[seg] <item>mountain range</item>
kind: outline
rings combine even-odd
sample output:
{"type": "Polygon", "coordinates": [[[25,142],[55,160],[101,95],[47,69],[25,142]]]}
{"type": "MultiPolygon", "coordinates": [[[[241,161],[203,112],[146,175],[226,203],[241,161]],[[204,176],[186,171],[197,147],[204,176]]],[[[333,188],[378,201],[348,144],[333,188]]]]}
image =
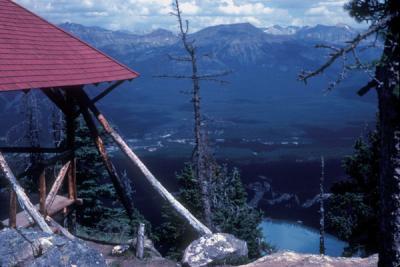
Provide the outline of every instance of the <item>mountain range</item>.
{"type": "MultiPolygon", "coordinates": [[[[368,81],[368,77],[364,72],[353,73],[333,91],[326,95],[324,91],[341,70],[341,64],[336,64],[328,71],[313,80],[306,86],[296,80],[300,71],[314,69],[325,61],[330,51],[314,48],[315,43],[327,43],[340,47],[343,41],[355,36],[358,31],[346,25],[303,27],[288,27],[274,26],[260,29],[248,23],[210,26],[189,35],[196,44],[200,74],[209,74],[230,71],[230,75],[221,78],[229,83],[223,86],[219,83],[202,82],[202,108],[207,127],[221,154],[233,157],[275,157],[289,156],[314,157],[325,151],[326,155],[341,156],[349,151],[356,136],[363,132],[367,124],[375,125],[375,97],[373,93],[361,98],[356,95],[357,89],[368,81]]],[[[170,56],[185,56],[178,34],[162,29],[144,34],[137,34],[125,31],[115,31],[65,22],[59,26],[140,73],[141,77],[130,83],[126,82],[98,104],[133,144],[150,153],[158,150],[170,155],[182,154],[186,156],[192,142],[192,106],[189,92],[191,87],[190,80],[160,79],[159,75],[190,75],[190,66],[185,62],[171,61],[170,56]]],[[[359,50],[360,57],[366,61],[378,58],[381,50],[379,48],[359,50]]],[[[0,118],[7,124],[9,107],[0,105],[0,118]]],[[[98,92],[98,88],[94,86],[87,90],[94,95],[98,92]]]]}

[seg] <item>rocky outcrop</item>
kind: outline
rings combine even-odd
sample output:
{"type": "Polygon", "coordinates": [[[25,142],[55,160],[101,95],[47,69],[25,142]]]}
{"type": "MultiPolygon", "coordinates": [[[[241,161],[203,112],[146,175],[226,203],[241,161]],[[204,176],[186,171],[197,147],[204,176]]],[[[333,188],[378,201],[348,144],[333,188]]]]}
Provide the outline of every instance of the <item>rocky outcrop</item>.
{"type": "Polygon", "coordinates": [[[58,267],[70,266],[105,267],[106,263],[102,255],[94,249],[89,248],[86,244],[79,240],[69,240],[60,236],[47,234],[43,232],[25,229],[5,229],[0,232],[0,266],[4,267],[15,266],[32,266],[43,267],[47,266],[58,267]]]}
{"type": "Polygon", "coordinates": [[[221,264],[233,262],[247,256],[248,252],[247,243],[234,237],[233,235],[220,233],[210,234],[205,235],[191,243],[186,249],[183,258],[182,263],[186,266],[195,267],[202,266],[206,266],[210,264],[221,264]]]}
{"type": "Polygon", "coordinates": [[[378,260],[377,254],[368,258],[353,258],[333,257],[316,255],[306,254],[302,254],[291,252],[279,252],[263,257],[256,261],[246,265],[242,265],[242,267],[293,267],[297,266],[316,267],[376,267],[378,260]]]}

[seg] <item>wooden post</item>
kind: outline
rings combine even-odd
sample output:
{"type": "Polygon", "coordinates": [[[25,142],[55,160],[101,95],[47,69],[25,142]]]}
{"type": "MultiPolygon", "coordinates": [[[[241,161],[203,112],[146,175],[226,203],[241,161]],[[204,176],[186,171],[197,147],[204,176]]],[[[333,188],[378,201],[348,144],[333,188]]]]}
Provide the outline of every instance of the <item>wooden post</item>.
{"type": "Polygon", "coordinates": [[[68,197],[71,199],[77,200],[77,196],[76,179],[76,158],[73,158],[71,161],[70,168],[69,166],[68,173],[68,197]]]}
{"type": "MultiPolygon", "coordinates": [[[[72,95],[71,90],[78,89],[82,87],[80,86],[76,88],[72,88],[69,90],[64,90],[65,95],[66,99],[66,104],[69,111],[66,115],[67,149],[72,150],[71,160],[70,158],[71,165],[68,172],[68,198],[76,200],[77,196],[76,175],[75,145],[75,141],[76,121],[74,115],[77,108],[75,101],[72,95]]],[[[75,233],[76,227],[76,214],[75,210],[71,210],[71,212],[65,211],[68,213],[67,220],[68,228],[70,232],[75,233]]],[[[59,90],[58,93],[62,93],[59,90]]]]}
{"type": "Polygon", "coordinates": [[[95,105],[90,102],[90,99],[83,90],[76,90],[77,95],[77,99],[83,102],[93,113],[106,132],[106,133],[110,135],[114,141],[130,160],[134,164],[138,167],[152,186],[164,199],[168,201],[171,206],[201,235],[207,234],[211,234],[213,232],[209,229],[195,217],[178,201],[174,197],[156,178],[139,158],[126,143],[122,138],[110,125],[104,116],[100,112],[95,105]]]}
{"type": "Polygon", "coordinates": [[[145,230],[145,226],[142,222],[141,224],[140,222],[137,234],[136,251],[136,257],[140,259],[143,259],[144,253],[144,248],[145,230]]]}
{"type": "Polygon", "coordinates": [[[46,173],[44,168],[39,178],[39,201],[40,211],[42,215],[46,216],[46,207],[45,202],[46,204],[46,196],[47,192],[46,185],[46,173]]]}
{"type": "Polygon", "coordinates": [[[47,224],[44,219],[36,209],[30,201],[28,197],[22,188],[9,167],[2,153],[0,151],[0,166],[3,172],[5,177],[9,182],[16,194],[20,204],[27,212],[44,232],[52,234],[51,228],[47,224]]]}
{"type": "Polygon", "coordinates": [[[17,205],[17,197],[15,191],[12,189],[10,189],[10,197],[9,214],[9,227],[12,228],[16,228],[16,223],[17,205]]]}

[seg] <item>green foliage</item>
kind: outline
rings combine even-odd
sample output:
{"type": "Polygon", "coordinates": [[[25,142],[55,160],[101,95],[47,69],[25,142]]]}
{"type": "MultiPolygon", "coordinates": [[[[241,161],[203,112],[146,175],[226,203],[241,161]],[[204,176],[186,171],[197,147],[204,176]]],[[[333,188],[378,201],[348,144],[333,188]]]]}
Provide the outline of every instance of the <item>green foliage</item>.
{"type": "Polygon", "coordinates": [[[349,12],[349,14],[359,22],[368,21],[375,21],[380,18],[383,14],[386,8],[386,1],[376,0],[351,0],[350,2],[345,5],[345,9],[349,12]]]}
{"type": "Polygon", "coordinates": [[[349,178],[346,180],[335,184],[332,188],[333,195],[329,202],[328,213],[328,223],[339,235],[343,239],[349,241],[349,246],[344,253],[347,255],[352,255],[357,252],[367,255],[376,253],[378,248],[378,215],[377,215],[379,199],[378,192],[379,162],[379,141],[377,132],[371,132],[366,141],[361,138],[356,141],[354,155],[347,157],[344,161],[344,167],[349,178]]]}
{"type": "MultiPolygon", "coordinates": [[[[249,258],[253,259],[259,257],[267,246],[262,240],[262,234],[259,225],[262,220],[262,213],[247,205],[247,194],[241,181],[239,170],[235,169],[229,172],[227,166],[217,166],[215,169],[215,175],[210,186],[211,202],[214,228],[219,232],[231,233],[240,239],[247,241],[249,252],[249,258]]],[[[160,241],[164,250],[168,250],[167,255],[172,258],[180,258],[182,252],[191,241],[198,237],[187,223],[180,218],[169,206],[165,206],[163,213],[163,222],[158,230],[160,241]]],[[[180,186],[178,197],[179,201],[193,213],[197,218],[204,219],[202,204],[199,186],[195,176],[194,168],[190,164],[186,164],[183,170],[177,176],[180,186]]]]}
{"type": "Polygon", "coordinates": [[[218,231],[223,232],[230,233],[241,239],[246,241],[249,249],[249,258],[253,259],[259,257],[261,253],[260,245],[262,244],[262,234],[259,225],[262,221],[263,213],[247,205],[247,194],[241,181],[240,172],[235,167],[230,173],[225,165],[224,167],[219,167],[213,185],[214,190],[213,195],[214,199],[212,204],[213,210],[213,221],[215,226],[218,231]]]}
{"type": "Polygon", "coordinates": [[[78,197],[83,199],[83,205],[78,207],[77,218],[80,225],[77,230],[81,235],[102,240],[105,238],[117,241],[118,237],[130,239],[136,232],[140,222],[145,223],[147,232],[151,237],[151,226],[136,209],[133,220],[130,220],[122,206],[118,201],[115,190],[109,179],[108,173],[87,128],[82,121],[79,121],[76,134],[76,145],[80,148],[76,151],[77,165],[77,177],[78,197]]]}

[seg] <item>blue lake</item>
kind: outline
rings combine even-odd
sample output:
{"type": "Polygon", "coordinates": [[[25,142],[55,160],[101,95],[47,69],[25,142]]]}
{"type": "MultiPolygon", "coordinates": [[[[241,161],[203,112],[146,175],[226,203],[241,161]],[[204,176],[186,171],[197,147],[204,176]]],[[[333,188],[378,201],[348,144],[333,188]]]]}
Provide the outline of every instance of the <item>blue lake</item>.
{"type": "MultiPolygon", "coordinates": [[[[301,253],[314,254],[319,254],[319,232],[315,229],[306,226],[300,223],[269,219],[265,219],[261,225],[263,235],[266,241],[280,250],[288,250],[301,253]]],[[[326,234],[325,239],[326,255],[333,256],[341,256],[343,249],[347,246],[346,242],[340,240],[332,235],[326,234]]]]}

